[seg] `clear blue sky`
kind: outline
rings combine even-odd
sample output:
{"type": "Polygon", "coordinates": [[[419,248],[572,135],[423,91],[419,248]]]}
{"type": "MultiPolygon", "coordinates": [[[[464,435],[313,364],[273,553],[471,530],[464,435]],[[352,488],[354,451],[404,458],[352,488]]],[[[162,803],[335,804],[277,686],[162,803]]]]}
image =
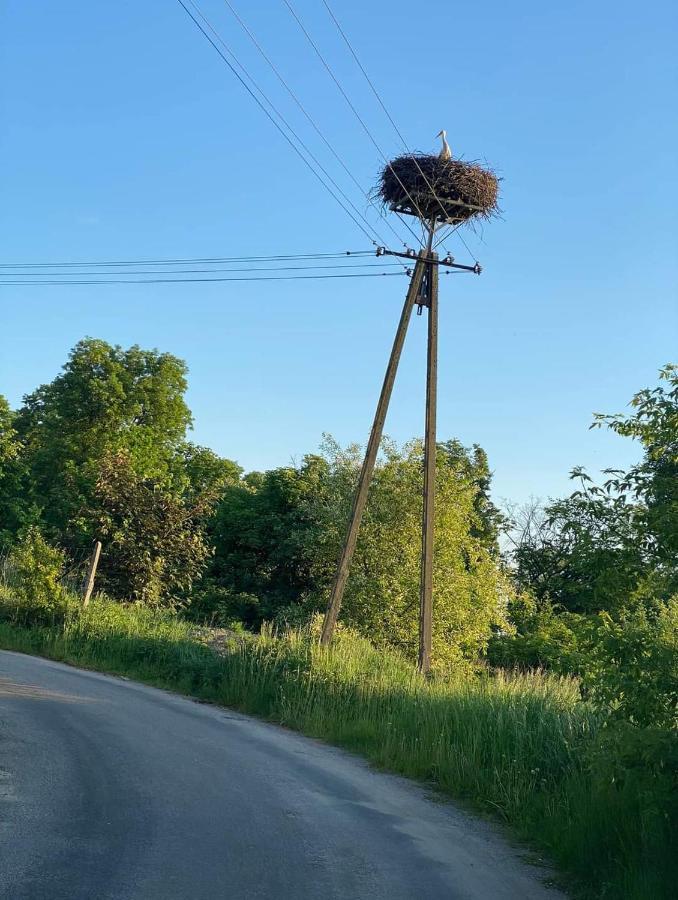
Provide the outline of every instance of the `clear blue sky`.
{"type": "MultiPolygon", "coordinates": [[[[335,0],[332,4],[411,146],[432,150],[436,131],[445,127],[454,152],[487,160],[502,174],[504,218],[465,238],[485,273],[441,281],[439,435],[485,446],[495,473],[495,495],[519,500],[564,493],[570,466],[626,464],[636,452],[621,439],[588,429],[593,411],[621,411],[635,390],[655,382],[658,368],[678,355],[677,7],[670,0],[470,3],[335,0]]],[[[0,15],[0,262],[274,254],[368,248],[364,235],[307,171],[173,0],[39,3],[5,0],[0,15]]],[[[325,430],[344,442],[365,441],[406,284],[404,278],[352,281],[74,287],[0,287],[0,390],[16,406],[25,392],[54,377],[71,347],[85,335],[170,351],[188,360],[196,439],[251,469],[284,464],[315,448],[325,430]]],[[[233,1],[362,184],[372,185],[381,160],[281,3],[233,1]]],[[[298,9],[387,154],[397,154],[400,146],[318,0],[295,0],[298,9]]],[[[424,318],[413,321],[385,430],[400,441],[423,432],[424,318]]],[[[352,189],[220,0],[203,0],[204,11],[346,189],[352,189]]],[[[461,242],[449,244],[460,262],[469,257],[461,242]]],[[[353,189],[355,205],[368,206],[353,189]]]]}

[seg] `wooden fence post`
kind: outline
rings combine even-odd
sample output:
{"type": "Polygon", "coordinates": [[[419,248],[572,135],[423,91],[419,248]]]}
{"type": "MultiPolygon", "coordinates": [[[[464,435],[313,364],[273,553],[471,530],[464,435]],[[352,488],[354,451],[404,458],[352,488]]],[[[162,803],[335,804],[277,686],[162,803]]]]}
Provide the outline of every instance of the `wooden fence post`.
{"type": "Polygon", "coordinates": [[[83,585],[82,604],[86,608],[90,600],[94,585],[96,573],[102,546],[101,542],[97,540],[91,555],[86,576],[83,585]]]}

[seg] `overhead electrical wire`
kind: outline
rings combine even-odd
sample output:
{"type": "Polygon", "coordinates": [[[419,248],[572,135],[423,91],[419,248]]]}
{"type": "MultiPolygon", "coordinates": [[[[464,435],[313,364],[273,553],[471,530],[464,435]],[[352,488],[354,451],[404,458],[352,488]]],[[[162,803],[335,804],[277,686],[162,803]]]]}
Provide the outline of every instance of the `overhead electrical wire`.
{"type": "Polygon", "coordinates": [[[178,0],[179,4],[210,43],[250,95],[305,164],[335,200],[371,242],[376,243],[375,238],[384,243],[373,227],[365,218],[284,117],[270,100],[232,50],[225,42],[219,33],[193,0],[187,0],[214,36],[218,44],[211,37],[183,0],[178,0]],[[222,51],[218,45],[222,46],[228,55],[233,58],[240,69],[289,132],[287,133],[222,51]],[[355,214],[347,207],[311,164],[299,147],[308,155],[342,196],[353,210],[355,214]],[[297,142],[292,140],[290,133],[297,142]],[[358,219],[362,219],[363,225],[358,219]]]}
{"type": "MultiPolygon", "coordinates": [[[[372,143],[379,153],[386,165],[391,171],[419,215],[420,221],[424,221],[425,217],[418,205],[391,165],[384,152],[377,142],[369,128],[346,92],[332,69],[293,7],[288,0],[283,0],[284,3],[335,84],[372,143]]],[[[403,222],[418,242],[420,239],[406,221],[400,217],[403,222]]]]}
{"type": "MultiPolygon", "coordinates": [[[[442,202],[419,163],[415,155],[410,149],[406,140],[357,54],[352,44],[338,20],[327,0],[323,0],[323,4],[368,84],[379,104],[399,138],[406,152],[412,157],[416,166],[446,218],[447,212],[442,202]]],[[[436,247],[448,239],[451,235],[456,233],[471,256],[474,256],[463,237],[457,230],[459,226],[458,224],[451,232],[443,236],[435,243],[436,247]]]]}
{"type": "MultiPolygon", "coordinates": [[[[377,207],[376,200],[371,196],[370,192],[365,190],[348,166],[325,135],[277,67],[260,43],[255,35],[229,0],[224,0],[229,9],[256,48],[317,134],[352,181],[371,205],[377,207]]],[[[383,219],[400,244],[407,246],[400,235],[388,219],[383,219]]],[[[379,239],[385,244],[382,238],[379,239]]]]}
{"type": "Polygon", "coordinates": [[[0,268],[40,268],[110,266],[190,264],[207,263],[222,264],[238,262],[305,260],[374,256],[374,250],[359,250],[355,251],[327,252],[310,253],[222,257],[174,258],[90,261],[74,262],[75,261],[41,262],[0,263],[0,268]]]}
{"type": "Polygon", "coordinates": [[[381,262],[376,261],[371,263],[298,266],[249,267],[217,268],[161,269],[149,270],[128,269],[115,271],[79,271],[75,272],[31,271],[11,271],[4,273],[0,273],[0,278],[21,276],[34,278],[41,277],[60,277],[118,275],[170,275],[191,274],[248,273],[266,272],[359,269],[394,267],[400,266],[398,262],[381,262]]]}
{"type": "MultiPolygon", "coordinates": [[[[400,272],[333,272],[329,274],[259,275],[254,273],[390,267],[402,266],[406,274],[409,270],[403,262],[290,266],[213,268],[207,269],[172,269],[168,270],[99,272],[77,271],[87,267],[127,267],[139,265],[168,266],[206,264],[211,266],[244,263],[329,260],[373,256],[373,251],[360,250],[331,253],[289,254],[249,256],[59,262],[0,263],[0,285],[87,285],[189,283],[307,280],[342,278],[385,277],[404,274],[400,272]],[[224,272],[224,277],[174,277],[194,273],[215,274],[224,272]],[[21,268],[39,270],[59,268],[72,270],[65,272],[37,271],[26,272],[10,271],[21,268]],[[160,275],[169,277],[139,278],[126,278],[133,275],[160,275]],[[249,273],[243,276],[230,277],[235,272],[249,273]],[[112,280],[100,276],[116,275],[112,280]]],[[[272,110],[273,116],[191,11],[183,0],[178,0],[179,4],[261,109],[309,169],[372,243],[376,243],[371,233],[385,243],[266,95],[204,15],[193,0],[188,2],[272,110]],[[336,195],[276,119],[274,114],[347,201],[364,223],[365,228],[336,195]]],[[[362,188],[349,169],[334,150],[228,0],[224,0],[306,117],[363,194],[362,188]]],[[[386,164],[390,164],[365,123],[289,2],[283,0],[386,164]]],[[[402,141],[405,142],[326,1],[326,7],[402,141]]],[[[401,219],[415,239],[419,239],[407,222],[401,219]]],[[[414,200],[403,186],[414,207],[421,213],[414,200]]],[[[399,241],[401,237],[389,224],[399,241]]]]}
{"type": "Polygon", "coordinates": [[[368,84],[399,138],[406,152],[412,157],[419,172],[423,178],[432,195],[439,205],[442,212],[447,218],[447,212],[445,208],[428,178],[424,172],[415,156],[410,149],[402,133],[385,104],[342,27],[328,3],[327,0],[323,0],[323,3],[342,38],[346,44],[353,58],[360,69],[368,84]]]}
{"type": "Polygon", "coordinates": [[[397,271],[398,272],[317,274],[311,275],[259,276],[248,276],[208,278],[179,278],[125,279],[121,278],[93,280],[28,280],[0,280],[0,286],[38,285],[51,286],[80,285],[149,284],[158,284],[171,283],[176,284],[199,283],[248,282],[309,280],[325,280],[339,278],[373,278],[399,276],[408,273],[397,271]]]}

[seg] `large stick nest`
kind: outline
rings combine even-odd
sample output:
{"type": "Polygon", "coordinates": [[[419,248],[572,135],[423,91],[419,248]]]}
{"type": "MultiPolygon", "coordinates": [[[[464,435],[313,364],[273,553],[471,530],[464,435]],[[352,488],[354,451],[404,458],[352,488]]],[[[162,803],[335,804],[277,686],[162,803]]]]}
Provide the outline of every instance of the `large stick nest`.
{"type": "Polygon", "coordinates": [[[439,222],[460,223],[476,218],[490,218],[497,213],[498,180],[494,173],[476,163],[452,159],[442,159],[436,155],[417,153],[401,156],[391,161],[381,172],[377,192],[385,206],[392,210],[439,222]]]}

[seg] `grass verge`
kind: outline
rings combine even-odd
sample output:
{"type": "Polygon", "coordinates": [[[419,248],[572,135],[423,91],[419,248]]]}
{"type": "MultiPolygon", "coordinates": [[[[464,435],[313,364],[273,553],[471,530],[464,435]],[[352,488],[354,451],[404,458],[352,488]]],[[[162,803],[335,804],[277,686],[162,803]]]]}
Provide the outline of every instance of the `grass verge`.
{"type": "Polygon", "coordinates": [[[595,710],[581,702],[575,681],[539,674],[472,677],[426,682],[398,655],[375,650],[368,642],[350,633],[340,633],[331,649],[323,649],[299,631],[276,637],[266,632],[257,640],[235,639],[219,654],[197,640],[189,624],[166,614],[96,599],[85,611],[68,598],[47,608],[0,597],[0,647],[45,656],[104,671],[122,674],[260,716],[359,753],[380,767],[434,784],[441,790],[505,821],[519,837],[547,855],[568,877],[575,893],[584,897],[650,900],[673,897],[678,869],[678,856],[672,843],[672,773],[663,771],[665,750],[648,758],[646,744],[634,755],[623,732],[619,747],[595,710]]]}

